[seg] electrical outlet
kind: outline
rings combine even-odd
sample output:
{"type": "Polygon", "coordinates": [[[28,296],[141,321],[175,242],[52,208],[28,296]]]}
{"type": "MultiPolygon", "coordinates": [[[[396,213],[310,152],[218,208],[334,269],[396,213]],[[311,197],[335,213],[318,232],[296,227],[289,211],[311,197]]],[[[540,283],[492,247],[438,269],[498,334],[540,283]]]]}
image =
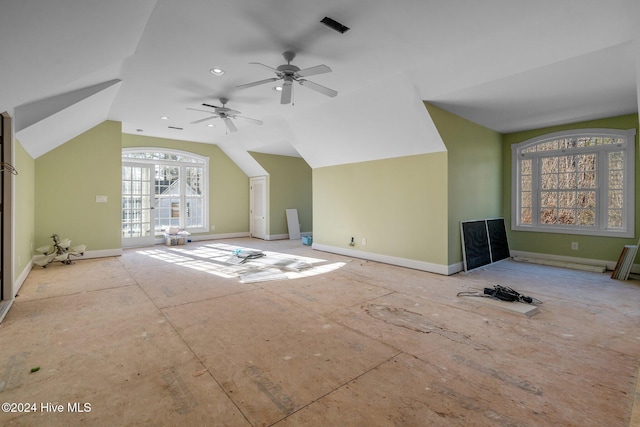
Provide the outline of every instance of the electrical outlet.
{"type": "Polygon", "coordinates": [[[574,250],[578,250],[579,247],[578,242],[572,242],[571,245],[571,249],[574,250]]]}
{"type": "Polygon", "coordinates": [[[215,225],[212,225],[211,228],[212,231],[215,231],[215,225]]]}
{"type": "Polygon", "coordinates": [[[367,243],[367,239],[363,237],[361,241],[362,243],[362,245],[366,245],[367,243]]]}

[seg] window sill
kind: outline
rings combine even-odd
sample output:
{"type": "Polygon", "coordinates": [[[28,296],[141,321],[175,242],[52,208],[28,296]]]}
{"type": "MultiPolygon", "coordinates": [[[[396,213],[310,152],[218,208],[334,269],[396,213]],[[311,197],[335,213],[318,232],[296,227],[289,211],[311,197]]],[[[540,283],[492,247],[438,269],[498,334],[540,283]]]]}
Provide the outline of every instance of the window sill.
{"type": "Polygon", "coordinates": [[[512,226],[511,231],[520,231],[542,233],[567,234],[576,235],[623,238],[631,238],[635,237],[634,230],[615,231],[603,230],[576,229],[574,228],[548,227],[519,226],[512,226]]]}

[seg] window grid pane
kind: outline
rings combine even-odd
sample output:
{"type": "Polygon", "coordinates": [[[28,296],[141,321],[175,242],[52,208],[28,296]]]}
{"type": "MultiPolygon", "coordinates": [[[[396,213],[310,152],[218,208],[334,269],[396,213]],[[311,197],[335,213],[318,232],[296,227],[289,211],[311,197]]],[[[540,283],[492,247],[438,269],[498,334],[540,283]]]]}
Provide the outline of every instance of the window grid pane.
{"type": "Polygon", "coordinates": [[[609,228],[622,228],[624,223],[624,169],[624,152],[618,151],[609,153],[608,158],[609,173],[608,178],[608,207],[608,219],[607,224],[609,228]]]}
{"type": "Polygon", "coordinates": [[[155,170],[155,198],[156,216],[155,221],[156,235],[161,235],[166,232],[171,228],[179,228],[181,216],[180,213],[180,168],[176,166],[164,165],[156,165],[155,170]]]}
{"type": "Polygon", "coordinates": [[[520,197],[520,224],[532,224],[532,171],[532,159],[520,159],[521,183],[521,190],[519,195],[520,197]]]}
{"type": "Polygon", "coordinates": [[[555,156],[541,158],[540,167],[540,215],[539,220],[541,224],[550,225],[576,225],[592,227],[596,226],[596,203],[597,195],[596,191],[583,191],[583,189],[597,188],[597,153],[588,154],[555,156]]]}
{"type": "Polygon", "coordinates": [[[149,170],[146,168],[124,166],[122,170],[123,179],[122,184],[122,236],[127,238],[134,237],[142,237],[150,234],[150,215],[149,211],[144,209],[149,207],[149,187],[144,185],[149,182],[149,170]]]}

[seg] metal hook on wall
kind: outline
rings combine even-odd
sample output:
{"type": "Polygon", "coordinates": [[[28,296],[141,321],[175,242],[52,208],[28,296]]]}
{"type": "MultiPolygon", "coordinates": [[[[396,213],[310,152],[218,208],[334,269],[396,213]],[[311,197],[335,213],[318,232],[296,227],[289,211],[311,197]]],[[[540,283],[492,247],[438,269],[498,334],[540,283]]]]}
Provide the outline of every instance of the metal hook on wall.
{"type": "Polygon", "coordinates": [[[9,172],[14,175],[18,175],[18,173],[16,169],[10,164],[6,162],[0,162],[0,172],[5,172],[5,171],[9,172]]]}

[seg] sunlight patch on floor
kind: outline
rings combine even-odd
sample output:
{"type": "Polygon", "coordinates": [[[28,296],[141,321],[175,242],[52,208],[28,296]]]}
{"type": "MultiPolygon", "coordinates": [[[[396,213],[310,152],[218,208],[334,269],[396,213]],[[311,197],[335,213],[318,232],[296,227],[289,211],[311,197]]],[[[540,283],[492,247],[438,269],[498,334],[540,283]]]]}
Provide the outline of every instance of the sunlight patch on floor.
{"type": "Polygon", "coordinates": [[[192,248],[186,247],[166,247],[141,250],[136,253],[169,263],[191,269],[204,272],[225,278],[240,278],[242,282],[292,279],[296,279],[329,273],[338,269],[345,265],[344,261],[325,264],[326,260],[271,251],[267,251],[222,243],[213,243],[192,248]],[[259,258],[242,261],[233,255],[239,251],[241,253],[255,251],[266,255],[259,258]]]}

